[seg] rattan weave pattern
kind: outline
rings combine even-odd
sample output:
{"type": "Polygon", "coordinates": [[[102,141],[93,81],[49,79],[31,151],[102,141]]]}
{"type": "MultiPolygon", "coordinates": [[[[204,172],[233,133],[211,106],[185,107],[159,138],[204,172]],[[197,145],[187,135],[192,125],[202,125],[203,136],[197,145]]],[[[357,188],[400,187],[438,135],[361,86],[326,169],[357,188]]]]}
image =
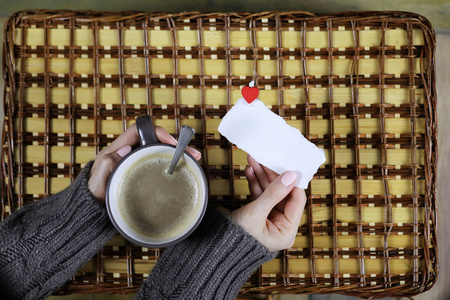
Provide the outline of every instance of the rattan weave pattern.
{"type": "MultiPolygon", "coordinates": [[[[231,13],[143,13],[137,12],[23,11],[11,16],[5,26],[4,56],[5,100],[5,121],[2,142],[2,219],[12,211],[64,188],[71,182],[86,162],[121,133],[138,115],[149,114],[157,125],[163,126],[176,136],[182,125],[187,124],[197,130],[192,145],[203,152],[202,164],[209,179],[211,203],[233,209],[247,202],[248,190],[243,170],[246,163],[245,154],[219,135],[217,129],[220,119],[240,96],[241,87],[254,79],[260,90],[260,99],[318,146],[325,149],[327,161],[319,170],[307,191],[308,201],[294,247],[281,252],[277,259],[263,265],[244,285],[241,293],[339,293],[363,297],[410,296],[427,290],[434,284],[438,271],[436,229],[437,220],[436,193],[437,133],[434,50],[436,37],[430,23],[419,15],[402,12],[364,12],[323,15],[301,12],[231,13]]],[[[137,247],[116,236],[58,293],[133,292],[147,276],[160,254],[160,250],[137,247]]]]}

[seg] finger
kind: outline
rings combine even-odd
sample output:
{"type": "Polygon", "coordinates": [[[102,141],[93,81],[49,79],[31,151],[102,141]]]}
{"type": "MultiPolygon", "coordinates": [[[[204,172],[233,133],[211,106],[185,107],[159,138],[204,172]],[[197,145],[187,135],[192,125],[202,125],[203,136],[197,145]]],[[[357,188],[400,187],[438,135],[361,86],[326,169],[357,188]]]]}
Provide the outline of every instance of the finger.
{"type": "Polygon", "coordinates": [[[121,157],[125,157],[123,156],[127,155],[130,151],[131,153],[132,147],[128,145],[123,147],[117,151],[115,152],[121,157]]]}
{"type": "MultiPolygon", "coordinates": [[[[296,234],[298,230],[304,210],[306,199],[305,195],[304,190],[295,187],[284,201],[285,205],[284,212],[281,212],[274,208],[269,215],[268,218],[285,238],[290,237],[290,238],[294,244],[296,234]]],[[[292,243],[291,245],[285,247],[292,247],[292,243]]]]}
{"type": "MultiPolygon", "coordinates": [[[[275,180],[279,175],[279,174],[274,171],[270,169],[265,166],[262,166],[269,178],[269,179],[271,182],[275,180]]],[[[282,212],[284,211],[285,201],[282,201],[276,205],[275,208],[278,211],[282,212]]]]}
{"type": "MultiPolygon", "coordinates": [[[[173,145],[177,145],[178,141],[163,128],[156,125],[155,130],[158,140],[162,143],[164,143],[173,145]]],[[[192,155],[196,160],[200,160],[201,156],[201,153],[197,150],[193,148],[188,146],[185,150],[192,155]]]]}
{"type": "Polygon", "coordinates": [[[262,166],[264,170],[268,176],[270,181],[272,181],[276,179],[279,175],[279,174],[274,171],[270,169],[265,166],[262,166]]]}
{"type": "Polygon", "coordinates": [[[267,174],[263,168],[262,165],[257,162],[249,155],[247,156],[247,160],[249,164],[253,169],[260,185],[264,191],[267,187],[268,187],[271,182],[267,174]]]}
{"type": "Polygon", "coordinates": [[[283,213],[276,211],[277,212],[273,213],[269,219],[278,229],[278,230],[282,235],[287,237],[292,235],[298,230],[298,226],[288,221],[283,213]]]}
{"type": "Polygon", "coordinates": [[[301,220],[306,202],[306,195],[304,190],[299,188],[294,188],[288,197],[285,203],[284,210],[284,214],[287,220],[291,223],[298,227],[301,220]]]}
{"type": "Polygon", "coordinates": [[[126,147],[130,146],[125,146],[125,147],[120,149],[116,152],[109,153],[104,155],[101,157],[101,161],[99,165],[97,170],[99,175],[97,177],[104,179],[106,183],[109,178],[109,176],[112,172],[117,164],[121,159],[122,157],[121,155],[125,154],[127,152],[122,150],[126,147]]]}
{"type": "MultiPolygon", "coordinates": [[[[139,145],[139,139],[135,123],[134,123],[124,132],[106,148],[104,153],[111,153],[115,152],[123,147],[128,145],[133,147],[139,145]]],[[[165,143],[175,145],[177,144],[177,140],[172,136],[163,128],[159,126],[155,126],[155,132],[159,141],[162,143],[165,143]]],[[[187,146],[186,151],[190,153],[196,160],[200,160],[202,154],[197,150],[187,146]]]]}
{"type": "Polygon", "coordinates": [[[295,172],[290,171],[282,174],[276,179],[266,188],[261,196],[255,201],[260,213],[267,217],[273,208],[287,196],[291,191],[294,187],[296,182],[297,177],[295,172]]]}
{"type": "Polygon", "coordinates": [[[256,199],[257,198],[261,195],[263,191],[259,183],[253,170],[250,166],[247,166],[245,169],[245,174],[248,181],[248,184],[252,199],[256,199]]]}
{"type": "Polygon", "coordinates": [[[284,199],[276,205],[271,211],[267,217],[269,220],[273,218],[274,215],[280,213],[284,214],[284,204],[286,199],[284,199]],[[281,210],[280,211],[279,206],[282,205],[283,210],[281,210]]]}
{"type": "Polygon", "coordinates": [[[186,151],[192,155],[197,161],[201,159],[201,152],[200,152],[197,150],[193,148],[188,146],[186,149],[186,151]]]}
{"type": "Polygon", "coordinates": [[[162,127],[158,126],[155,126],[155,132],[158,139],[161,143],[172,144],[170,145],[175,145],[177,144],[177,140],[171,135],[167,132],[167,130],[162,127]]]}
{"type": "Polygon", "coordinates": [[[274,210],[276,210],[280,212],[284,213],[285,206],[286,202],[286,199],[284,199],[284,200],[278,203],[274,208],[274,210]]]}
{"type": "Polygon", "coordinates": [[[128,154],[131,150],[131,146],[127,145],[115,152],[110,153],[106,153],[97,158],[91,170],[91,175],[88,182],[88,188],[96,199],[104,202],[106,194],[107,183],[112,172],[115,167],[122,157],[128,154]]]}
{"type": "MultiPolygon", "coordinates": [[[[271,182],[275,180],[279,175],[279,174],[263,165],[262,166],[268,177],[270,181],[271,182]]],[[[283,213],[284,211],[285,201],[283,200],[277,204],[272,211],[280,212],[283,213]]],[[[270,214],[269,217],[270,219],[270,214]]]]}
{"type": "Polygon", "coordinates": [[[139,141],[138,133],[137,132],[136,126],[137,125],[133,124],[125,131],[106,148],[105,149],[106,153],[113,153],[117,151],[125,146],[129,146],[133,147],[137,145],[138,145],[139,141]]]}
{"type": "Polygon", "coordinates": [[[287,200],[291,198],[292,197],[294,197],[294,199],[300,199],[304,202],[303,205],[303,207],[306,202],[306,196],[304,190],[299,188],[294,188],[293,190],[287,198],[286,201],[282,201],[275,206],[275,207],[278,211],[283,212],[285,211],[285,206],[287,202],[287,200]]]}
{"type": "Polygon", "coordinates": [[[99,162],[97,171],[99,172],[99,176],[95,175],[97,177],[102,179],[106,183],[108,180],[110,175],[116,166],[119,161],[132,150],[131,146],[127,145],[114,152],[108,153],[104,155],[100,158],[100,162],[99,162]]]}

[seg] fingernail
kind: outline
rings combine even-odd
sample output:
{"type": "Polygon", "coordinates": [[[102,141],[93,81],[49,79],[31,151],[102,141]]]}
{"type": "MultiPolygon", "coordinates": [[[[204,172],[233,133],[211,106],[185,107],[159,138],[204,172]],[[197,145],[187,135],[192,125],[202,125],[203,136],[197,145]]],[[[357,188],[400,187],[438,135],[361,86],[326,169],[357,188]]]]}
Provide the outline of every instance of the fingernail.
{"type": "Polygon", "coordinates": [[[132,150],[131,146],[127,145],[128,146],[125,146],[120,149],[116,152],[120,157],[124,157],[126,155],[132,150]]]}
{"type": "Polygon", "coordinates": [[[188,146],[188,149],[195,154],[200,155],[202,154],[197,150],[193,148],[188,146]]]}
{"type": "Polygon", "coordinates": [[[251,172],[254,173],[255,173],[253,168],[251,167],[253,166],[249,166],[251,172]]]}
{"type": "Polygon", "coordinates": [[[170,136],[176,145],[178,142],[172,135],[171,135],[170,136]]]}
{"type": "Polygon", "coordinates": [[[282,179],[281,177],[281,181],[285,186],[289,186],[296,180],[297,176],[295,172],[290,171],[283,175],[282,179]]]}

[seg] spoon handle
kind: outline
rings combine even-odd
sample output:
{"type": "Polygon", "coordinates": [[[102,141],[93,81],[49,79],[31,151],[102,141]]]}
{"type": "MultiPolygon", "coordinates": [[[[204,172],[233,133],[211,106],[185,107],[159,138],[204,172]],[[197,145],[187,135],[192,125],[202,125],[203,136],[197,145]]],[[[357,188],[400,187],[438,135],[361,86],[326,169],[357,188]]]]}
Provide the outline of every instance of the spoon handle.
{"type": "Polygon", "coordinates": [[[176,145],[175,153],[170,166],[167,172],[170,174],[172,174],[179,160],[184,152],[190,141],[195,133],[194,129],[186,125],[183,125],[181,129],[177,146],[176,145]]]}

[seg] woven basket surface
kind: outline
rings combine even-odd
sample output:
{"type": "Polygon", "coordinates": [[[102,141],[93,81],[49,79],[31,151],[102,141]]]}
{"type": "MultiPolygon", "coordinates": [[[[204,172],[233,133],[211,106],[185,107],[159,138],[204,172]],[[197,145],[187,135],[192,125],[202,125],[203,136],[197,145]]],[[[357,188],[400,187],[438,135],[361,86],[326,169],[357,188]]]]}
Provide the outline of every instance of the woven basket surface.
{"type": "MultiPolygon", "coordinates": [[[[308,200],[293,248],[281,251],[277,258],[261,266],[242,287],[242,293],[339,293],[364,297],[410,296],[431,288],[437,278],[436,201],[437,129],[435,83],[435,34],[428,20],[418,15],[404,12],[366,12],[323,15],[301,12],[229,13],[182,13],[178,14],[127,12],[115,13],[64,11],[23,11],[11,16],[5,26],[4,56],[5,98],[5,121],[2,142],[2,219],[17,209],[63,189],[71,183],[84,165],[126,129],[140,115],[149,114],[156,125],[163,126],[177,138],[181,125],[187,124],[197,130],[191,145],[202,152],[202,165],[209,181],[210,203],[232,210],[248,203],[249,192],[244,173],[246,153],[229,143],[217,130],[220,120],[240,97],[240,89],[254,79],[260,91],[259,99],[318,146],[325,150],[327,161],[320,168],[306,191],[308,200]]],[[[160,255],[160,250],[138,247],[116,236],[60,290],[59,294],[103,292],[132,293],[145,280],[160,255]]]]}

